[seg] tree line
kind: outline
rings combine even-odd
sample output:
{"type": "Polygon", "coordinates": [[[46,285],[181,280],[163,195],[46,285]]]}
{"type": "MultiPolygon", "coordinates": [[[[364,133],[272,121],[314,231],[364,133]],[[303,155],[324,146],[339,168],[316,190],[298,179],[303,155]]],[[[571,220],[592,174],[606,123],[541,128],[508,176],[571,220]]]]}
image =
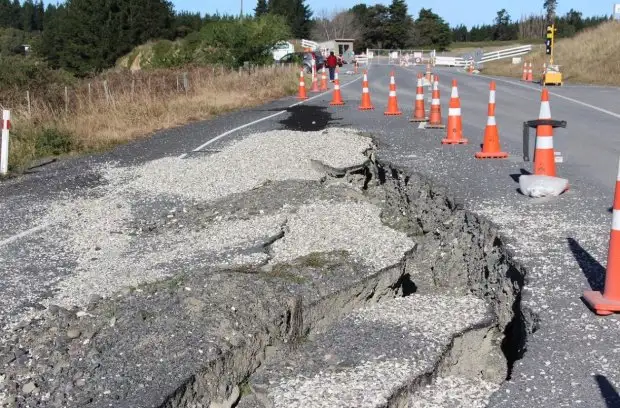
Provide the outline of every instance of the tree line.
{"type": "Polygon", "coordinates": [[[543,38],[546,25],[550,20],[556,23],[558,37],[566,37],[607,20],[606,16],[584,18],[580,12],[571,10],[563,16],[555,16],[557,0],[544,0],[547,15],[523,17],[515,23],[505,9],[499,10],[493,24],[478,25],[470,28],[463,26],[452,27],[441,17],[430,9],[422,8],[415,16],[410,13],[404,0],[393,0],[388,4],[359,4],[349,9],[331,13],[321,11],[316,16],[304,0],[258,0],[251,16],[213,15],[175,11],[170,0],[67,0],[58,4],[49,3],[45,8],[43,0],[0,0],[0,57],[24,52],[24,44],[30,45],[33,57],[40,59],[54,69],[60,68],[79,76],[100,72],[114,65],[118,58],[131,52],[138,45],[157,40],[156,55],[152,58],[153,66],[168,67],[191,63],[219,63],[231,66],[240,66],[245,61],[256,63],[266,62],[270,59],[269,49],[277,41],[294,38],[303,38],[321,41],[337,38],[353,38],[356,53],[369,48],[402,49],[433,48],[439,50],[447,49],[452,42],[506,40],[543,38]]]}
{"type": "Polygon", "coordinates": [[[546,15],[536,15],[522,16],[518,21],[514,21],[505,9],[499,10],[493,24],[476,25],[468,28],[462,24],[451,29],[452,41],[459,42],[522,40],[541,39],[545,37],[546,27],[553,22],[557,30],[555,34],[556,38],[563,38],[570,37],[585,29],[597,26],[603,22],[610,20],[611,16],[596,16],[584,18],[582,13],[572,9],[562,16],[555,16],[555,6],[549,2],[550,10],[546,15]]]}

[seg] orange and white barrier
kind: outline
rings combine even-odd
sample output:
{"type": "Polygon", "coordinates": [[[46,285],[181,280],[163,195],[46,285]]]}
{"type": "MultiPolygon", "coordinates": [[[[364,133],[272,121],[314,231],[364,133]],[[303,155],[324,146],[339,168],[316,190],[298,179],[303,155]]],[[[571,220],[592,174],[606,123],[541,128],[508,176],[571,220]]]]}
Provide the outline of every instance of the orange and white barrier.
{"type": "Polygon", "coordinates": [[[482,151],[476,153],[475,157],[479,159],[494,158],[499,159],[508,158],[508,153],[500,151],[499,134],[495,116],[495,110],[496,100],[495,102],[496,85],[495,81],[491,81],[490,86],[487,123],[484,135],[482,151]]]}
{"type": "Polygon", "coordinates": [[[446,138],[442,140],[442,144],[467,144],[468,140],[462,137],[462,125],[461,108],[457,85],[457,81],[453,79],[452,84],[451,98],[449,103],[448,122],[446,129],[446,138]]]}
{"type": "Polygon", "coordinates": [[[583,295],[585,302],[599,315],[609,315],[615,312],[620,312],[620,160],[618,170],[615,188],[610,236],[608,250],[608,254],[604,287],[602,291],[585,291],[583,295]]]}
{"type": "Polygon", "coordinates": [[[2,115],[1,145],[0,146],[0,174],[4,175],[8,173],[9,144],[9,131],[11,127],[10,116],[10,110],[3,110],[2,115]]]}
{"type": "MultiPolygon", "coordinates": [[[[534,175],[543,175],[555,177],[556,175],[555,157],[553,141],[553,127],[550,125],[538,125],[536,132],[535,154],[534,165],[534,175]]],[[[543,88],[541,95],[541,101],[539,119],[546,119],[551,120],[551,113],[549,100],[549,96],[547,88],[543,88]]]]}

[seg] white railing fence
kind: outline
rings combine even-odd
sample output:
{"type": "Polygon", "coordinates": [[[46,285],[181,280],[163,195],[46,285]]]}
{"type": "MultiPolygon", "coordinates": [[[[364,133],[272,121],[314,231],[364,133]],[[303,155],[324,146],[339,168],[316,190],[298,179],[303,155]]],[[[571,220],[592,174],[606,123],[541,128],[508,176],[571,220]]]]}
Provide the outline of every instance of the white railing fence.
{"type": "MultiPolygon", "coordinates": [[[[532,51],[532,45],[525,45],[521,46],[515,47],[500,50],[492,51],[482,54],[482,57],[474,62],[474,65],[481,63],[524,55],[532,51]]],[[[458,67],[464,67],[468,66],[472,63],[473,59],[465,59],[462,57],[456,57],[436,56],[434,60],[434,65],[458,67]]]]}
{"type": "Polygon", "coordinates": [[[418,65],[422,65],[430,63],[435,55],[436,55],[435,50],[415,50],[411,49],[407,50],[401,49],[392,50],[388,49],[367,49],[365,56],[368,58],[369,64],[384,65],[400,65],[405,66],[418,65]]]}

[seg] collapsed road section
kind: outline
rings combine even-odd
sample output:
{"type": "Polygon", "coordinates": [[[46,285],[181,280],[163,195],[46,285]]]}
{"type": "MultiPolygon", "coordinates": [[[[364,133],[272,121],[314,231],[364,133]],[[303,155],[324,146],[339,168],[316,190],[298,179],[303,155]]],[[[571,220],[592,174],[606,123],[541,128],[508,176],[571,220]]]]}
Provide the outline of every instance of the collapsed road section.
{"type": "Polygon", "coordinates": [[[2,340],[0,351],[0,403],[15,407],[304,407],[482,407],[501,382],[510,376],[512,364],[523,355],[527,335],[536,320],[519,306],[525,271],[512,261],[493,225],[457,206],[445,192],[434,188],[422,175],[405,174],[387,163],[377,163],[372,139],[353,130],[332,128],[316,132],[275,131],[253,135],[223,147],[219,151],[182,160],[167,158],[132,167],[107,166],[98,170],[100,183],[79,196],[68,196],[49,204],[41,223],[50,226],[3,249],[9,267],[3,295],[2,340]],[[21,270],[45,275],[25,287],[17,277],[21,270]]]}

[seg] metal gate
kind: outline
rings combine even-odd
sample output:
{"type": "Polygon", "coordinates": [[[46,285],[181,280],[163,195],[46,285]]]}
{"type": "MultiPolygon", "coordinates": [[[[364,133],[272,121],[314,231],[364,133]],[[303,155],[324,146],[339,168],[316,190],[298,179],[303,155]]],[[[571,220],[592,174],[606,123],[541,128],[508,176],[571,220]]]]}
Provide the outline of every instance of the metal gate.
{"type": "Polygon", "coordinates": [[[423,65],[432,63],[435,56],[435,50],[416,50],[410,49],[406,50],[400,49],[393,50],[383,49],[367,49],[366,54],[369,64],[382,65],[395,65],[408,66],[423,65]]]}

